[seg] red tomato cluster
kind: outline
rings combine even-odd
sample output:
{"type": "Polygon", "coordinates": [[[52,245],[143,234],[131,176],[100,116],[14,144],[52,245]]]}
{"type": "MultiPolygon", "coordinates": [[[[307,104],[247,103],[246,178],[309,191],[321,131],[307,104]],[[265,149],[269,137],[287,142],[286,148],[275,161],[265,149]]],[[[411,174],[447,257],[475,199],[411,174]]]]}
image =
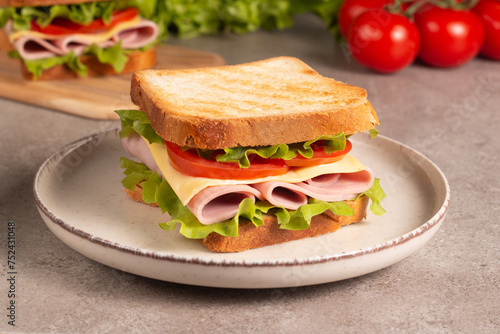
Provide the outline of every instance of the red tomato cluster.
{"type": "Polygon", "coordinates": [[[500,60],[500,0],[479,0],[476,5],[468,9],[468,1],[461,0],[449,1],[438,4],[424,0],[345,0],[339,9],[338,17],[339,29],[342,35],[346,40],[351,54],[358,62],[378,72],[391,73],[402,69],[413,63],[417,57],[425,64],[437,67],[451,67],[460,66],[480,54],[485,57],[496,60],[500,60]]]}

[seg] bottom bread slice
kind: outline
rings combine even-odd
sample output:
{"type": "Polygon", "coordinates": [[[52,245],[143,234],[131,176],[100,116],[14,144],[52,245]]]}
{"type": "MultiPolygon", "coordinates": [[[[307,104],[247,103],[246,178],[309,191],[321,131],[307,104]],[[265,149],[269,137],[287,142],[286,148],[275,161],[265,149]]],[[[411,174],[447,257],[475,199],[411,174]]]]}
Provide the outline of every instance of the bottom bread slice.
{"type": "MultiPolygon", "coordinates": [[[[144,51],[135,51],[128,54],[129,59],[121,73],[130,73],[139,70],[151,68],[156,65],[156,51],[154,47],[144,51]]],[[[100,63],[95,55],[85,55],[80,57],[81,62],[88,67],[88,77],[92,77],[117,74],[112,66],[108,64],[100,63]]],[[[78,74],[65,65],[58,65],[45,70],[44,70],[37,80],[56,80],[78,78],[78,74]]],[[[33,74],[29,72],[23,62],[21,62],[22,72],[24,78],[31,80],[33,79],[33,74]]]]}
{"type": "Polygon", "coordinates": [[[238,237],[227,237],[214,233],[209,234],[206,238],[201,239],[201,243],[210,250],[214,252],[239,252],[243,251],[305,238],[318,236],[336,231],[342,226],[358,222],[366,218],[366,211],[368,203],[368,197],[362,196],[356,201],[347,201],[348,205],[354,209],[354,216],[338,216],[329,211],[313,217],[310,225],[307,229],[301,230],[292,230],[280,229],[276,216],[272,215],[264,215],[264,224],[258,227],[250,222],[240,224],[238,231],[238,237]]]}
{"type": "MultiPolygon", "coordinates": [[[[245,221],[240,224],[238,228],[238,237],[227,237],[213,232],[206,237],[200,240],[203,246],[213,252],[239,252],[287,242],[321,235],[333,232],[343,226],[358,222],[366,218],[366,214],[369,201],[368,196],[361,196],[357,201],[345,201],[354,211],[354,216],[341,216],[333,214],[330,210],[312,218],[310,226],[306,229],[302,230],[292,230],[280,229],[276,216],[272,215],[264,215],[264,224],[258,227],[249,221],[245,221]]],[[[127,195],[136,201],[145,203],[142,199],[142,188],[138,184],[133,191],[124,188],[127,195]]],[[[150,206],[157,206],[154,202],[150,206]]]]}

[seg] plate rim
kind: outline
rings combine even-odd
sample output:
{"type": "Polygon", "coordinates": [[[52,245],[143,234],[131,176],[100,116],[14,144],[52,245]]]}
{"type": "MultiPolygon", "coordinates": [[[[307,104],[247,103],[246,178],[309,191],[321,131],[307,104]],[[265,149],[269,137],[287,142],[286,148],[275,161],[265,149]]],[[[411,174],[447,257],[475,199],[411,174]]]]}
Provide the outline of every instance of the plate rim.
{"type": "Polygon", "coordinates": [[[430,230],[441,222],[447,212],[451,196],[449,183],[444,174],[438,166],[423,154],[400,142],[382,135],[376,137],[397,145],[417,155],[431,165],[437,172],[445,187],[445,198],[438,211],[430,218],[416,228],[399,236],[365,248],[346,252],[310,257],[298,257],[288,260],[267,261],[263,260],[224,260],[218,261],[214,259],[209,260],[201,259],[196,256],[189,257],[155,251],[147,251],[142,248],[136,248],[107,240],[93,235],[69,224],[53,213],[43,202],[38,193],[38,183],[43,174],[51,164],[56,164],[80,147],[87,144],[93,140],[112,135],[117,136],[120,128],[116,127],[89,135],[74,141],[64,146],[51,155],[44,161],[35,174],[32,185],[36,206],[51,222],[70,233],[97,245],[130,254],[162,261],[200,265],[205,266],[228,267],[285,267],[320,264],[330,262],[345,260],[368,254],[376,253],[402,245],[430,230]]]}

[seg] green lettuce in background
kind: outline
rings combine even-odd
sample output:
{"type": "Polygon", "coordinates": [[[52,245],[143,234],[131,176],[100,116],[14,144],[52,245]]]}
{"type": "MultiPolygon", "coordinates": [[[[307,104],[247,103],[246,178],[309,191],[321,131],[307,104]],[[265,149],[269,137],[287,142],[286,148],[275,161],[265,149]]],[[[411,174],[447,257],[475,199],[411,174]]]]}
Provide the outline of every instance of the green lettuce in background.
{"type": "Polygon", "coordinates": [[[237,34],[243,34],[255,31],[259,29],[274,30],[281,30],[293,26],[293,19],[294,15],[307,12],[311,12],[319,16],[326,23],[326,28],[335,32],[337,11],[343,0],[209,0],[205,1],[187,0],[158,0],[162,5],[162,9],[167,11],[165,23],[168,31],[177,37],[184,38],[190,38],[201,35],[218,33],[222,31],[233,32],[237,34]]]}

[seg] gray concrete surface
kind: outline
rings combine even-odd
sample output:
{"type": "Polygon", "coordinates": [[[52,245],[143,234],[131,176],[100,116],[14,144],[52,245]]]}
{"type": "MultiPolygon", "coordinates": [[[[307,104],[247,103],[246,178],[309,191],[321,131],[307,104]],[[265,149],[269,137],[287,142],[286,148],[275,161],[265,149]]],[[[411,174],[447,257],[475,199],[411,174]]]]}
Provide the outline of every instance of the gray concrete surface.
{"type": "Polygon", "coordinates": [[[333,41],[321,22],[311,15],[301,15],[292,29],[280,32],[258,32],[242,36],[226,35],[183,40],[171,39],[169,43],[219,53],[231,64],[282,55],[297,56],[324,75],[365,88],[382,121],[381,134],[404,143],[428,156],[444,171],[451,185],[452,200],[446,221],[433,239],[423,248],[405,260],[385,269],[360,277],[334,283],[296,288],[261,290],[226,290],[183,285],[149,279],[119,271],[97,263],[72,250],[53,235],[40,218],[33,199],[32,182],[36,170],[47,157],[65,145],[102,128],[102,122],[73,116],[0,98],[0,261],[2,268],[0,288],[0,332],[39,333],[331,333],[500,333],[499,199],[500,181],[498,174],[500,147],[498,132],[500,124],[500,63],[479,58],[457,69],[435,69],[416,64],[395,75],[376,74],[351,61],[333,41]],[[8,326],[7,221],[15,221],[17,237],[16,326],[8,326]]]}

